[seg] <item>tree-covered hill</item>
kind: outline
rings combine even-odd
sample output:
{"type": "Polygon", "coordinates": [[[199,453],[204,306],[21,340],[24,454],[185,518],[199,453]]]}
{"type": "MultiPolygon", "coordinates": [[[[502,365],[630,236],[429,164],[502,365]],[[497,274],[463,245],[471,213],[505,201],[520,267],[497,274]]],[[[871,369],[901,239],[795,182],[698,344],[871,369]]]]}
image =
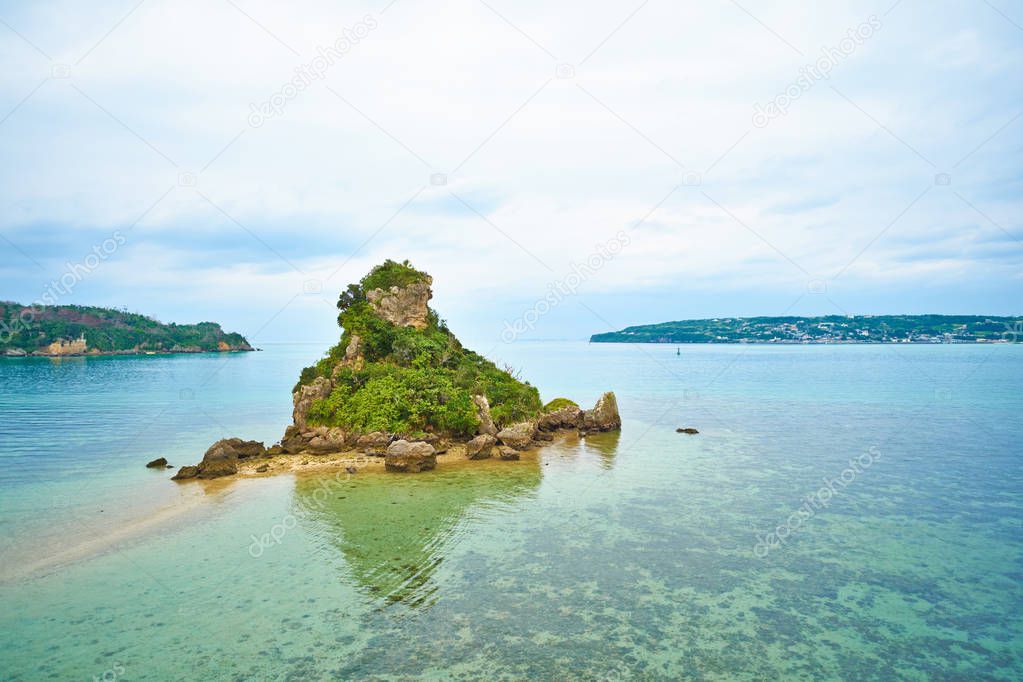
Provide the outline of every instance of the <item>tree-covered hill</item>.
{"type": "Polygon", "coordinates": [[[0,302],[0,355],[66,355],[247,351],[253,349],[244,337],[235,333],[225,333],[218,323],[204,322],[196,324],[165,324],[144,315],[113,309],[88,306],[25,306],[9,302],[0,302]]]}
{"type": "Polygon", "coordinates": [[[678,344],[689,343],[979,343],[1023,341],[1023,318],[1011,317],[950,315],[878,315],[873,316],[776,317],[722,318],[677,321],[629,327],[620,331],[596,334],[591,337],[591,342],[668,343],[678,344]]]}

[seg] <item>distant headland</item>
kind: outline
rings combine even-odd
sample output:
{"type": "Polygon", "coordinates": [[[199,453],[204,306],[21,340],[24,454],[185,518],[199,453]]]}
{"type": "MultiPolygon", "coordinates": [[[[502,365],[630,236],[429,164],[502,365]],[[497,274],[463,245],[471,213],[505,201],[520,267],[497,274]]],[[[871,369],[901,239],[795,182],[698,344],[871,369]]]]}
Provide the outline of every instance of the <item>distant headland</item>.
{"type": "Polygon", "coordinates": [[[889,343],[939,344],[944,343],[1004,343],[1023,342],[1023,317],[929,315],[859,315],[855,316],[718,318],[674,321],[655,324],[628,327],[620,331],[594,334],[589,341],[600,343],[666,343],[673,344],[712,343],[753,343],[808,344],[851,343],[862,344],[889,343]]]}
{"type": "Polygon", "coordinates": [[[10,302],[0,302],[0,356],[14,357],[33,356],[63,357],[68,356],[120,355],[250,351],[254,350],[241,334],[224,332],[219,324],[211,322],[192,324],[165,324],[143,315],[107,308],[75,305],[57,306],[40,305],[26,306],[10,302]]]}

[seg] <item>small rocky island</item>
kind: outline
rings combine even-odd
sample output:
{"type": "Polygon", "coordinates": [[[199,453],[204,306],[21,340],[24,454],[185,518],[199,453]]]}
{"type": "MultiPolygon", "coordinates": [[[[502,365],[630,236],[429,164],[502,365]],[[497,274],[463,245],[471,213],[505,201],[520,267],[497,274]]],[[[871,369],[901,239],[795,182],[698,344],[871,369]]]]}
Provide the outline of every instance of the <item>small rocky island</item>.
{"type": "Polygon", "coordinates": [[[387,471],[414,473],[436,468],[439,460],[515,459],[558,436],[620,429],[621,421],[614,393],[605,393],[591,410],[583,410],[573,401],[560,397],[544,405],[536,388],[462,345],[430,305],[432,278],[408,264],[387,260],[341,294],[338,303],[341,340],[318,363],[304,369],[293,391],[293,421],[279,442],[268,448],[262,443],[233,438],[214,443],[198,465],[181,467],[173,479],[207,479],[240,474],[262,474],[291,469],[295,462],[352,470],[381,459],[387,471]]]}

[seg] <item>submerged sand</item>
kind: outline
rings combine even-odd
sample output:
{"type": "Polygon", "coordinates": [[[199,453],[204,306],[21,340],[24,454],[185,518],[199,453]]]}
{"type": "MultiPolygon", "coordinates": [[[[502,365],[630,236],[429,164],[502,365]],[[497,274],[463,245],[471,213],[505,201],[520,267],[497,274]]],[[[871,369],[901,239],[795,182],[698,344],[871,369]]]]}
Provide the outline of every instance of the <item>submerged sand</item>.
{"type": "MultiPolygon", "coordinates": [[[[168,483],[177,486],[180,495],[171,502],[149,509],[141,509],[128,517],[92,517],[88,520],[75,519],[77,528],[87,530],[86,536],[77,531],[72,539],[65,537],[49,544],[33,546],[27,556],[6,555],[0,566],[0,584],[40,577],[68,565],[103,555],[161,532],[170,531],[212,509],[210,502],[224,501],[228,496],[245,488],[236,484],[241,480],[260,479],[282,475],[295,477],[342,476],[357,479],[359,474],[385,474],[384,457],[367,455],[357,449],[344,452],[321,455],[313,454],[280,455],[239,461],[237,475],[208,480],[194,479],[168,483]],[[256,471],[265,466],[266,471],[256,471]]],[[[470,460],[465,456],[465,444],[455,443],[437,457],[437,469],[449,470],[478,466],[487,461],[499,466],[514,466],[521,463],[536,463],[543,447],[520,452],[520,461],[501,461],[496,455],[487,460],[470,460]]],[[[389,473],[388,476],[405,477],[429,476],[425,473],[389,473]]],[[[556,442],[579,439],[575,433],[556,436],[556,442]]]]}

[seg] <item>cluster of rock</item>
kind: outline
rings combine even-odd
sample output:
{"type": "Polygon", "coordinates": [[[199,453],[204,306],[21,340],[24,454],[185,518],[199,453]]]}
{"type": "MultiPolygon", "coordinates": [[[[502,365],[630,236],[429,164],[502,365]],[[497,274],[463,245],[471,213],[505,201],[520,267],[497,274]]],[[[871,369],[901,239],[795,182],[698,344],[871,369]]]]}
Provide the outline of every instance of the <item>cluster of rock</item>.
{"type": "MultiPolygon", "coordinates": [[[[308,425],[304,409],[308,410],[306,386],[295,394],[295,423],[289,426],[282,441],[268,449],[263,443],[232,438],[219,441],[209,448],[198,465],[181,467],[173,480],[215,478],[237,474],[239,461],[285,454],[325,455],[355,450],[370,456],[383,457],[386,471],[414,473],[435,469],[438,455],[446,451],[438,437],[410,441],[388,433],[349,434],[339,428],[308,425]]],[[[480,460],[494,457],[504,460],[519,460],[521,452],[540,446],[552,440],[556,432],[575,431],[584,436],[591,432],[619,430],[621,422],[614,392],[603,394],[592,410],[583,410],[572,404],[544,414],[535,420],[520,422],[499,429],[490,415],[488,402],[484,396],[475,396],[480,425],[478,435],[465,442],[465,457],[470,460],[480,460]]]]}

